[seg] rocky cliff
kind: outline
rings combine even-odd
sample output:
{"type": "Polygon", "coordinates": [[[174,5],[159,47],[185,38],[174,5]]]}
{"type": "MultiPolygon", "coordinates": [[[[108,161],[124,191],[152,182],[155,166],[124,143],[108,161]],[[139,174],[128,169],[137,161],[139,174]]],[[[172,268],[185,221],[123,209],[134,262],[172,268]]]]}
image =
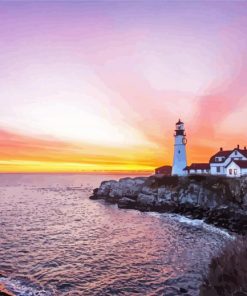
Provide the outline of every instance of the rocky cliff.
{"type": "Polygon", "coordinates": [[[154,175],[149,177],[123,178],[118,181],[112,180],[102,182],[99,188],[94,189],[93,195],[89,198],[96,200],[101,199],[111,203],[117,203],[119,208],[127,208],[145,211],[172,212],[185,215],[194,218],[203,219],[207,222],[230,230],[242,234],[247,234],[247,177],[237,178],[231,178],[213,176],[193,175],[185,177],[154,175]]]}

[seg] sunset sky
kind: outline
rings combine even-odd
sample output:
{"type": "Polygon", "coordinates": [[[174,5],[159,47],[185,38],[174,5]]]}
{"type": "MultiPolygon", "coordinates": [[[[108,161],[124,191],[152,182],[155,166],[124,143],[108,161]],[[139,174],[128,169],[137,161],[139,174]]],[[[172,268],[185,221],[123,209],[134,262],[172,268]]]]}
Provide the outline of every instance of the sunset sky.
{"type": "Polygon", "coordinates": [[[151,171],[158,166],[172,163],[173,151],[173,133],[175,122],[180,118],[184,121],[188,140],[187,148],[188,162],[206,162],[221,146],[229,149],[247,144],[247,2],[216,1],[114,1],[62,2],[0,1],[0,172],[22,172],[151,171]]]}

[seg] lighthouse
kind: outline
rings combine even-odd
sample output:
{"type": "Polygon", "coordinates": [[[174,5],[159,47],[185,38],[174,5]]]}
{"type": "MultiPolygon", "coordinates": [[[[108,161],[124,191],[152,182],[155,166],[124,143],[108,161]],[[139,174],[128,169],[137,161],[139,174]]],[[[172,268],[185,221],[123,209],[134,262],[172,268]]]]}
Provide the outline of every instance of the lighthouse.
{"type": "Polygon", "coordinates": [[[187,141],[184,127],[184,123],[179,119],[180,120],[176,123],[176,127],[174,137],[175,141],[174,146],[174,155],[173,160],[172,175],[178,175],[180,176],[185,174],[185,171],[182,170],[187,166],[186,151],[186,145],[187,141]]]}

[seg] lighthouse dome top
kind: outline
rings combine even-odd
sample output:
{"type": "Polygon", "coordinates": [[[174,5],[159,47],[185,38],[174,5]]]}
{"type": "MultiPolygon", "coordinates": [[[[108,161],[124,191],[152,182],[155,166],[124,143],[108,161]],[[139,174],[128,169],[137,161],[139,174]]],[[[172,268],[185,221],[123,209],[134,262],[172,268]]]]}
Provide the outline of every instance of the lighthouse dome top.
{"type": "Polygon", "coordinates": [[[177,123],[176,124],[176,125],[185,124],[179,119],[177,123]]]}

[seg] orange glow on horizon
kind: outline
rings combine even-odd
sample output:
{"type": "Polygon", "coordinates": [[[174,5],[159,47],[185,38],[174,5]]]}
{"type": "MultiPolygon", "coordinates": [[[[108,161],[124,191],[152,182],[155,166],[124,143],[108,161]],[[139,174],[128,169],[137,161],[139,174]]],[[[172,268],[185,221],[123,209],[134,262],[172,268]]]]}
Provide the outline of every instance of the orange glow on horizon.
{"type": "MultiPolygon", "coordinates": [[[[168,149],[166,149],[163,139],[151,147],[140,146],[136,147],[112,147],[78,143],[71,143],[59,140],[51,139],[50,140],[21,135],[10,131],[0,130],[0,153],[1,157],[0,162],[0,173],[86,173],[115,173],[119,174],[130,173],[153,173],[155,168],[164,165],[171,165],[173,156],[173,131],[171,130],[167,143],[168,149]]],[[[198,135],[196,131],[190,131],[189,127],[185,126],[189,141],[187,147],[188,165],[192,162],[208,162],[211,155],[217,152],[221,145],[226,149],[231,149],[236,147],[238,137],[232,137],[230,141],[219,141],[220,146],[216,148],[213,140],[208,142],[203,137],[198,135]]]]}

